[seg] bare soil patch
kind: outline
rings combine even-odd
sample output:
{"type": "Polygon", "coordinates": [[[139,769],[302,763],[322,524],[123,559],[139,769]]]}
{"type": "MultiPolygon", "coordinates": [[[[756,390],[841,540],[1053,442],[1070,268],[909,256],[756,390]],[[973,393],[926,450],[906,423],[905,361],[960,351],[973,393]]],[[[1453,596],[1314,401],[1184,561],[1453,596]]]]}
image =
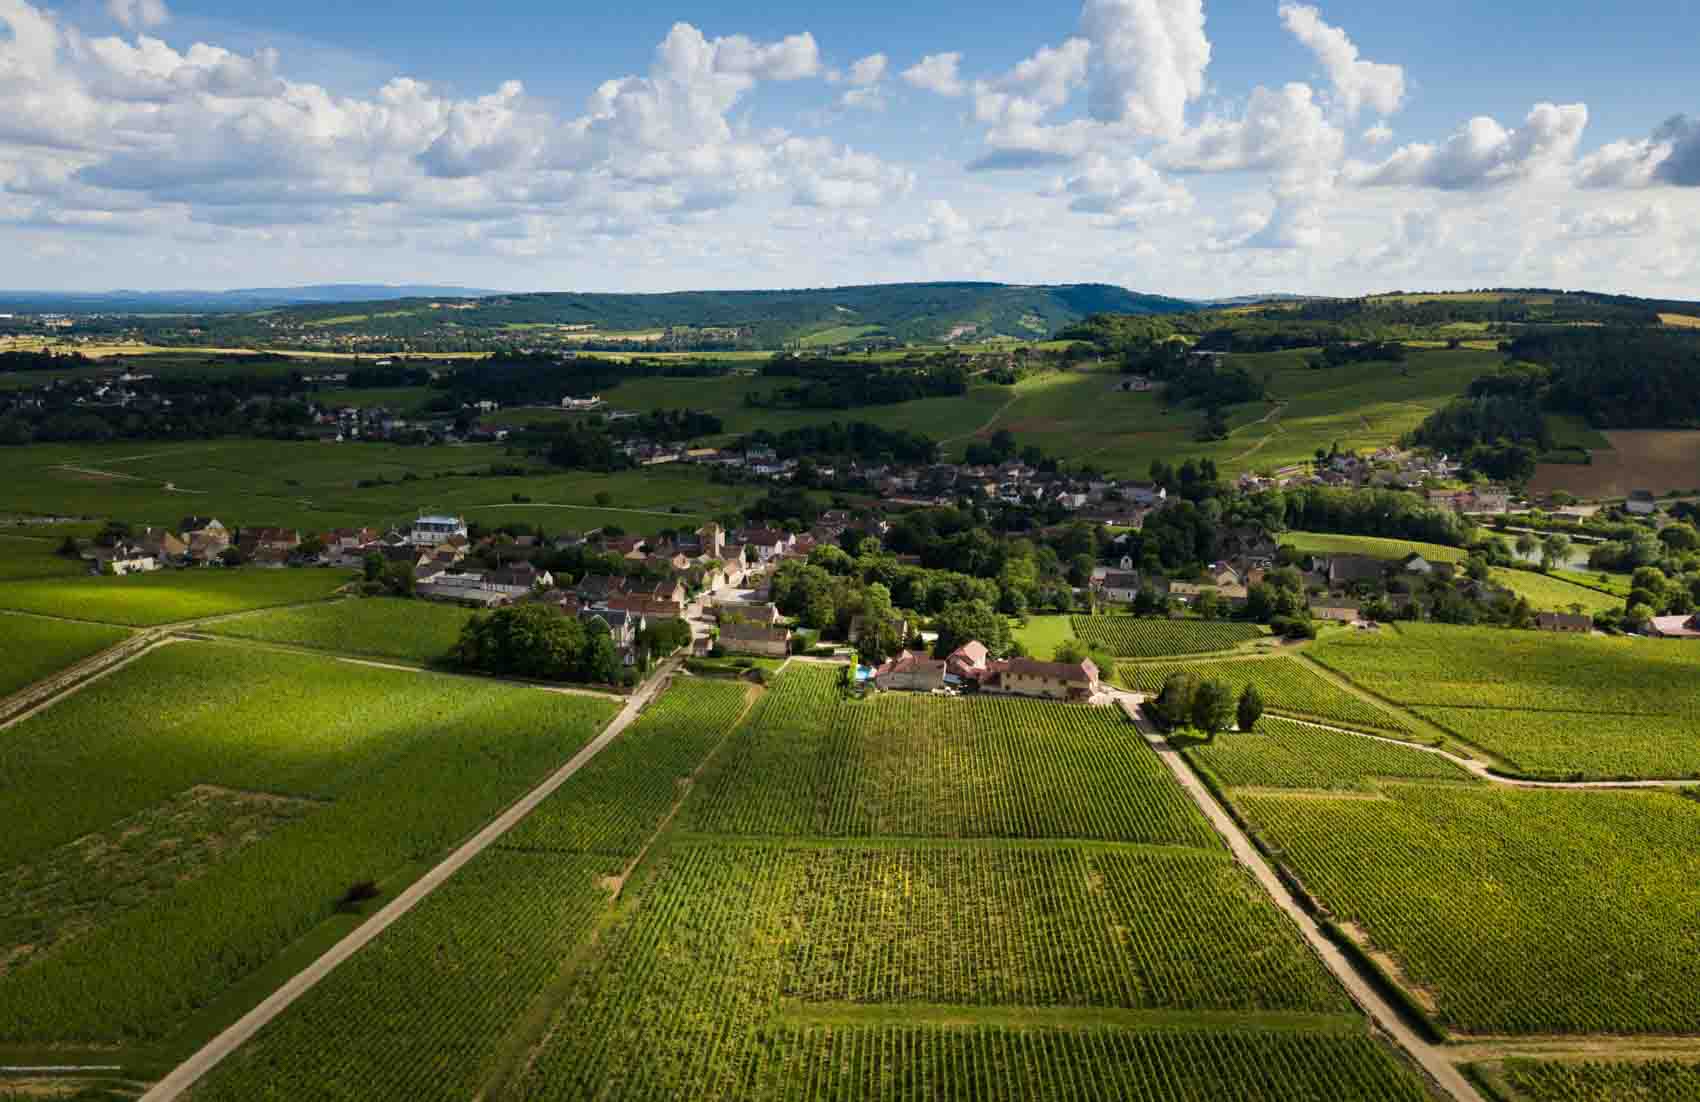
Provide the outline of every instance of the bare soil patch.
{"type": "Polygon", "coordinates": [[[1366,931],[1354,924],[1341,922],[1339,926],[1360,948],[1371,959],[1429,1015],[1438,1015],[1439,1003],[1433,992],[1414,983],[1403,971],[1396,959],[1391,955],[1374,947],[1366,931]]]}
{"type": "Polygon", "coordinates": [[[1627,497],[1633,490],[1648,490],[1656,494],[1700,488],[1700,430],[1615,430],[1604,433],[1614,449],[1609,452],[1594,451],[1590,465],[1541,464],[1530,484],[1530,491],[1541,494],[1560,489],[1583,498],[1627,497]]]}

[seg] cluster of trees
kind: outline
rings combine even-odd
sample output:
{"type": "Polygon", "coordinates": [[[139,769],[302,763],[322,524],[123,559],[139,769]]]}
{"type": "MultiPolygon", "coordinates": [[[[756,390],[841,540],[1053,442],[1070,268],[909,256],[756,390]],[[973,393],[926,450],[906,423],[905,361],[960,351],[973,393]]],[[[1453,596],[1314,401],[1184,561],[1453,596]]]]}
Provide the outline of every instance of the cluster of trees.
{"type": "Polygon", "coordinates": [[[1308,366],[1314,369],[1328,369],[1351,364],[1372,363],[1385,363],[1404,364],[1408,358],[1407,347],[1400,341],[1362,341],[1361,342],[1329,343],[1322,348],[1319,354],[1308,359],[1308,366]]]}
{"type": "MultiPolygon", "coordinates": [[[[527,679],[615,684],[636,682],[636,673],[624,669],[607,624],[595,618],[581,622],[548,605],[528,604],[476,615],[466,623],[449,660],[465,669],[527,679]]],[[[691,641],[689,624],[672,618],[651,623],[639,636],[640,668],[646,668],[651,655],[669,653],[691,641]]]]}
{"type": "Polygon", "coordinates": [[[610,435],[623,438],[638,437],[651,440],[672,442],[693,440],[702,437],[718,435],[723,431],[723,421],[716,415],[705,411],[683,408],[679,409],[656,409],[635,418],[612,423],[608,429],[610,435]]]}
{"type": "Polygon", "coordinates": [[[13,350],[0,353],[0,373],[39,371],[62,371],[96,366],[98,362],[77,352],[57,353],[46,350],[13,350]]]}
{"type": "Polygon", "coordinates": [[[1518,336],[1509,346],[1512,357],[1548,366],[1552,370],[1545,399],[1548,408],[1585,416],[1594,426],[1628,428],[1700,428],[1700,333],[1636,328],[1580,327],[1538,330],[1518,336]]]}
{"type": "Polygon", "coordinates": [[[845,424],[835,421],[828,424],[805,426],[776,433],[763,429],[751,433],[742,439],[743,446],[771,447],[781,458],[845,456],[868,460],[886,460],[909,463],[929,463],[937,460],[938,443],[926,435],[899,429],[888,429],[867,422],[853,421],[845,424]]]}
{"type": "Polygon", "coordinates": [[[895,404],[923,398],[958,396],[967,392],[967,373],[958,366],[889,367],[870,363],[782,356],[771,360],[762,367],[763,376],[801,379],[799,384],[779,387],[764,395],[753,391],[745,395],[746,404],[755,407],[811,409],[848,409],[866,406],[895,404]]]}
{"type": "Polygon", "coordinates": [[[1236,700],[1230,688],[1220,681],[1184,671],[1169,675],[1150,709],[1165,727],[1172,730],[1191,726],[1212,739],[1233,725],[1242,733],[1251,733],[1264,712],[1261,690],[1249,683],[1236,700]]]}

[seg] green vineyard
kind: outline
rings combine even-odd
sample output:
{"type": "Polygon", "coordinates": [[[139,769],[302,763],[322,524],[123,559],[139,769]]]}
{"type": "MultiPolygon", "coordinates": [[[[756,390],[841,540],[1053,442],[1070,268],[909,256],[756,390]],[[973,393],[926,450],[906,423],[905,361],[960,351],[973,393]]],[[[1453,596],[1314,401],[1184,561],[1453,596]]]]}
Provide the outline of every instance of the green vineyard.
{"type": "Polygon", "coordinates": [[[126,639],[131,633],[123,628],[68,621],[54,620],[19,614],[0,613],[0,639],[4,639],[4,648],[0,650],[0,698],[6,697],[126,639]]]}
{"type": "Polygon", "coordinates": [[[350,573],[334,570],[201,569],[164,571],[121,577],[79,577],[0,582],[0,609],[55,615],[72,615],[80,619],[133,626],[154,626],[198,618],[328,598],[351,579],[350,573]]]}
{"type": "Polygon", "coordinates": [[[1680,642],[1563,635],[1403,623],[1377,634],[1337,635],[1311,649],[1312,657],[1370,690],[1407,707],[1527,773],[1546,776],[1700,778],[1700,649],[1680,642]]]}
{"type": "Polygon", "coordinates": [[[1349,727],[1408,734],[1410,726],[1398,716],[1339,687],[1295,657],[1180,663],[1143,663],[1122,665],[1120,675],[1129,688],[1155,695],[1173,672],[1190,671],[1203,678],[1222,682],[1236,698],[1248,684],[1258,686],[1267,710],[1349,727]]]}
{"type": "Polygon", "coordinates": [[[1412,983],[1431,994],[1444,1025],[1478,1033],[1686,1033],[1700,1020],[1700,929],[1690,919],[1700,912],[1700,802],[1667,792],[1570,792],[1406,783],[1383,785],[1386,798],[1323,798],[1241,793],[1235,799],[1318,899],[1341,919],[1361,926],[1377,947],[1393,954],[1412,983]]]}
{"type": "Polygon", "coordinates": [[[1644,1063],[1566,1062],[1517,1061],[1507,1061],[1502,1079],[1514,1090],[1517,1102],[1613,1102],[1620,1099],[1626,1102],[1688,1102],[1700,1097],[1700,1062],[1657,1060],[1644,1063]]]}
{"type": "Polygon", "coordinates": [[[681,817],[688,830],[715,834],[1086,838],[1215,846],[1207,824],[1117,709],[1073,707],[1003,698],[942,699],[910,694],[886,694],[865,702],[842,700],[834,667],[803,667],[787,672],[764,702],[759,720],[742,730],[704,776],[700,795],[688,803],[681,817]]]}
{"type": "Polygon", "coordinates": [[[364,667],[318,657],[253,651],[207,643],[180,643],[155,651],[8,730],[0,745],[0,774],[7,784],[8,829],[0,838],[0,868],[28,871],[58,860],[58,848],[174,802],[201,785],[310,801],[292,821],[249,845],[209,854],[210,867],[152,890],[101,895],[51,947],[0,978],[0,1040],[14,1042],[150,1040],[160,1037],[333,913],[351,883],[385,878],[441,855],[574,753],[611,718],[614,704],[593,698],[364,667]]]}
{"type": "Polygon", "coordinates": [[[1118,657],[1135,658],[1151,658],[1229,650],[1263,636],[1263,630],[1256,625],[1221,621],[1173,620],[1119,616],[1075,616],[1072,620],[1073,631],[1083,641],[1118,657]]]}
{"type": "Polygon", "coordinates": [[[1265,716],[1252,734],[1233,733],[1222,735],[1211,742],[1188,747],[1184,753],[1196,764],[1208,769],[1221,783],[1230,786],[1308,789],[1364,789],[1378,779],[1422,779],[1470,781],[1468,772],[1441,755],[1360,736],[1342,733],[1272,716],[1265,716]]]}
{"type": "Polygon", "coordinates": [[[216,623],[211,629],[215,634],[381,658],[394,658],[423,664],[443,659],[453,648],[472,612],[455,606],[416,600],[378,598],[336,601],[293,608],[272,609],[216,623]]]}

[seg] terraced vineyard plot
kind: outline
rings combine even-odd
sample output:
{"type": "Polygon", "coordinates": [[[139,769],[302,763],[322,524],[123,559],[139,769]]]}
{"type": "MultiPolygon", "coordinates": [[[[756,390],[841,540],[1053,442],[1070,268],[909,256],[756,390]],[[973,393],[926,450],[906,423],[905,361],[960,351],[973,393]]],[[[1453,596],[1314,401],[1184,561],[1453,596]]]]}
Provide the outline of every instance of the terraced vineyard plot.
{"type": "Polygon", "coordinates": [[[1312,656],[1372,691],[1409,707],[1503,757],[1520,770],[1545,775],[1700,777],[1700,649],[1675,641],[1611,638],[1403,623],[1382,632],[1338,635],[1312,648],[1312,656]]]}
{"type": "Polygon", "coordinates": [[[1148,658],[1229,650],[1264,635],[1263,631],[1255,625],[1231,622],[1172,620],[1125,616],[1077,616],[1072,618],[1073,631],[1083,641],[1119,657],[1148,658]]]}
{"type": "Polygon", "coordinates": [[[329,802],[222,860],[206,874],[147,900],[0,980],[0,1040],[23,1042],[156,1039],[330,914],[350,884],[384,877],[442,854],[584,744],[614,713],[612,702],[494,684],[381,670],[315,657],[184,642],[156,651],[7,731],[0,743],[0,869],[40,861],[51,851],[203,783],[301,796],[329,802]]]}
{"type": "Polygon", "coordinates": [[[1224,784],[1233,787],[1263,787],[1307,789],[1366,789],[1377,779],[1430,779],[1466,782],[1472,779],[1466,771],[1438,754],[1320,728],[1266,715],[1252,734],[1230,733],[1219,735],[1213,742],[1186,747],[1185,754],[1195,764],[1205,767],[1224,784]]]}
{"type": "Polygon", "coordinates": [[[1505,1065],[1503,1081],[1514,1090],[1516,1102],[1685,1102],[1700,1098],[1700,1063],[1671,1060],[1658,1060],[1645,1063],[1545,1062],[1514,1060],[1505,1065]]]}
{"type": "MultiPolygon", "coordinates": [[[[1066,1097],[1092,1102],[1147,1100],[1166,1102],[1292,1102],[1296,1100],[1374,1099],[1378,1102],[1423,1102],[1428,1097],[1413,1076],[1376,1043],[1363,1035],[1180,1029],[1137,1031],[1110,1028],[1017,1030],[997,1026],[941,1027],[890,1025],[881,1027],[821,1026],[780,1030],[746,1080],[752,1099],[968,1100],[1030,1102],[1066,1097]]],[[[538,1093],[536,1098],[577,1098],[581,1095],[538,1093]]]]}
{"type": "Polygon", "coordinates": [[[1370,703],[1333,684],[1295,658],[1276,658],[1184,663],[1142,663],[1121,665],[1119,673],[1129,688],[1155,695],[1169,676],[1185,670],[1225,684],[1236,699],[1248,683],[1257,685],[1269,710],[1351,727],[1408,734],[1410,726],[1395,714],[1370,703]]]}
{"type": "Polygon", "coordinates": [[[132,626],[152,626],[209,616],[326,598],[351,579],[344,571],[316,569],[286,570],[232,569],[176,570],[121,577],[87,577],[0,582],[0,608],[132,626]]]}
{"type": "Polygon", "coordinates": [[[122,641],[131,634],[125,629],[94,624],[77,623],[16,614],[0,613],[0,637],[5,643],[0,649],[0,697],[8,696],[122,641]]]}
{"type": "Polygon", "coordinates": [[[311,811],[312,802],[202,786],[58,848],[37,860],[0,872],[0,978],[111,917],[205,873],[219,859],[257,841],[284,824],[311,811]]]}
{"type": "MultiPolygon", "coordinates": [[[[904,1024],[827,1027],[815,1015],[838,1018],[859,1008],[798,1000],[797,984],[810,983],[809,998],[899,994],[912,963],[930,980],[910,995],[952,995],[981,981],[995,990],[1000,977],[972,971],[981,964],[1046,969],[1055,992],[1109,975],[1068,951],[1050,952],[1043,927],[1008,925],[990,945],[948,932],[959,915],[976,926],[995,913],[1046,914],[1043,891],[1025,866],[1035,861],[1088,861],[1084,855],[999,848],[885,852],[728,845],[679,844],[649,870],[637,903],[602,937],[597,955],[576,977],[515,1093],[526,1099],[663,1098],[959,1098],[1056,1097],[1065,1086],[1088,1098],[1420,1098],[1412,1083],[1347,1016],[1330,1027],[1306,1017],[1288,1033],[1274,1014],[1257,1016],[1268,1032],[1241,1033],[1230,1023],[1206,1034],[1159,1028],[1135,1033],[1093,1024],[1074,1029],[948,1029],[922,1024],[935,1007],[894,1008],[904,1024]],[[891,915],[890,889],[854,888],[834,917],[814,869],[847,869],[858,880],[866,870],[976,860],[994,879],[964,883],[926,908],[923,929],[886,927],[855,915],[891,915]],[[883,931],[898,939],[889,947],[863,937],[883,931]],[[1014,905],[1011,894],[1038,892],[1041,899],[1014,905]],[[1253,1070],[1254,1052],[1277,1063],[1253,1070]],[[968,897],[978,889],[994,897],[978,904],[968,897]],[[865,981],[893,985],[876,993],[865,981]]],[[[1267,1002],[1279,983],[1289,1005],[1336,1007],[1340,997],[1288,931],[1259,940],[1281,920],[1233,905],[1229,913],[1249,920],[1242,936],[1262,947],[1252,978],[1241,955],[1210,950],[1219,925],[1144,913],[1130,901],[1120,927],[1087,910],[1072,923],[1075,950],[1119,946],[1123,974],[1165,978],[1144,993],[1160,1005],[1239,1007],[1267,1002]],[[1204,950],[1195,967],[1184,966],[1188,945],[1204,950]]],[[[1246,889],[1225,857],[1184,855],[1151,857],[1150,876],[1188,869],[1164,895],[1185,896],[1194,872],[1209,886],[1195,915],[1246,889]]],[[[1104,880],[1106,897],[1138,883],[1112,868],[1104,880]]],[[[1083,872],[1104,872],[1097,853],[1083,872]]],[[[1084,877],[1074,896],[1096,889],[1084,877]]],[[[975,1011],[950,1007],[957,1020],[975,1011]]]]}
{"type": "Polygon", "coordinates": [[[1311,892],[1343,920],[1362,926],[1377,947],[1392,953],[1411,982],[1432,994],[1445,1025],[1476,1033],[1688,1033],[1700,1019],[1700,816],[1700,802],[1667,792],[1508,790],[1484,786],[1386,785],[1388,799],[1292,797],[1243,793],[1236,800],[1274,846],[1281,848],[1311,892]]]}
{"type": "Polygon", "coordinates": [[[613,875],[635,856],[656,825],[685,793],[687,778],[726,736],[745,708],[748,689],[743,683],[681,677],[676,679],[627,731],[557,790],[499,842],[505,848],[599,855],[612,859],[603,871],[613,875]]]}
{"type": "Polygon", "coordinates": [[[996,698],[948,700],[909,694],[887,694],[866,702],[842,700],[837,668],[805,666],[786,672],[765,699],[759,720],[740,731],[706,772],[699,792],[680,815],[685,829],[711,834],[1083,838],[1214,846],[1218,843],[1203,818],[1118,710],[996,698]]]}
{"type": "Polygon", "coordinates": [[[553,976],[608,903],[608,893],[598,885],[596,859],[488,851],[465,868],[396,925],[339,968],[251,1042],[218,1066],[191,1096],[197,1102],[275,1100],[392,1100],[458,1102],[475,1097],[491,1069],[491,1057],[510,1027],[553,976]]]}
{"type": "Polygon", "coordinates": [[[375,598],[339,601],[294,608],[273,609],[217,623],[210,629],[216,634],[268,642],[285,643],[343,653],[398,659],[424,664],[443,659],[457,643],[463,625],[473,616],[470,610],[418,600],[375,598]]]}
{"type": "Polygon", "coordinates": [[[1225,854],[941,847],[897,850],[793,850],[771,872],[786,884],[789,903],[778,923],[788,934],[782,953],[782,997],[810,1002],[901,1003],[1345,1012],[1350,1004],[1246,873],[1225,854]],[[1199,913],[1213,916],[1209,924],[1197,924],[1199,913]]]}

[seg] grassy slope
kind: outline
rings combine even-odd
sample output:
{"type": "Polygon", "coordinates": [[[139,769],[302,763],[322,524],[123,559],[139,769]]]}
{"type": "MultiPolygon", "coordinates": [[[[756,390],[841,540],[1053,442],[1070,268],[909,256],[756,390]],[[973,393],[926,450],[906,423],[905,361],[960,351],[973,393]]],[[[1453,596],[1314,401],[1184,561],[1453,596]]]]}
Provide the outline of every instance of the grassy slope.
{"type": "Polygon", "coordinates": [[[1025,625],[1013,627],[1012,632],[1015,639],[1024,645],[1029,656],[1048,660],[1060,644],[1075,637],[1070,615],[1034,615],[1029,617],[1025,625]]]}
{"type": "Polygon", "coordinates": [[[1278,536],[1280,544],[1290,544],[1301,553],[1328,554],[1360,554],[1394,561],[1402,559],[1413,552],[1419,553],[1431,561],[1444,562],[1462,562],[1467,556],[1465,549],[1429,543],[1375,537],[1318,533],[1290,532],[1278,536]]]}

